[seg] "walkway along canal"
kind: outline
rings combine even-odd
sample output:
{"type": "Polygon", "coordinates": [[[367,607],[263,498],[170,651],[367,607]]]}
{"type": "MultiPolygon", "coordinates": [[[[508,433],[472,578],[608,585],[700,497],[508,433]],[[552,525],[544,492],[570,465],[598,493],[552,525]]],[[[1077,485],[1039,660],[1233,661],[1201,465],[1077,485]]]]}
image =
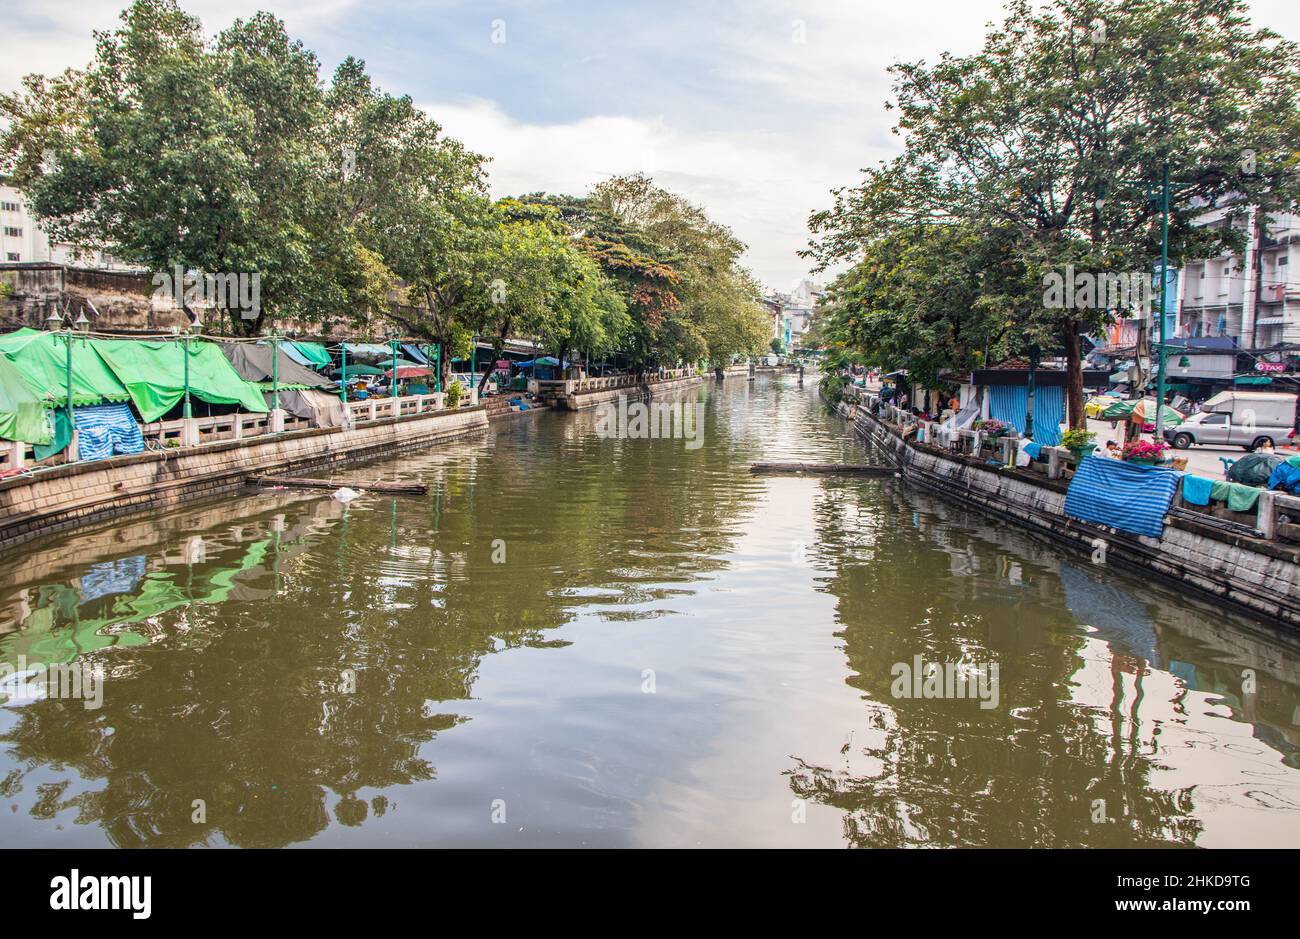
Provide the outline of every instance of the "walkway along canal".
{"type": "Polygon", "coordinates": [[[672,438],[615,439],[597,434],[598,408],[495,423],[484,433],[353,466],[343,472],[427,482],[427,497],[365,495],[346,505],[309,490],[226,494],[32,541],[0,557],[0,841],[9,846],[560,845],[987,846],[1295,845],[1300,835],[1300,640],[1263,623],[1216,607],[1119,565],[1096,566],[1056,543],[891,478],[751,476],[751,461],[865,462],[879,458],[790,375],[689,386],[672,399],[703,404],[703,445],[672,438]],[[917,664],[957,662],[997,677],[982,699],[936,698],[899,682],[917,664]],[[31,678],[65,664],[101,677],[84,700],[52,696],[31,678]]]}

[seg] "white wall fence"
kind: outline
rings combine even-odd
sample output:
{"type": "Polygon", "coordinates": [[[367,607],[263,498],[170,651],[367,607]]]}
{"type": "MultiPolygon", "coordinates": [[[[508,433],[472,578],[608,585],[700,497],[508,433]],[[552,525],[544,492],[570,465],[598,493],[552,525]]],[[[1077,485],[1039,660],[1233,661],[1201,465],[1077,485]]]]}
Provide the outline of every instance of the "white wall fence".
{"type": "MultiPolygon", "coordinates": [[[[263,413],[236,413],[227,415],[160,421],[140,425],[147,450],[162,450],[203,445],[222,441],[239,440],[315,427],[315,421],[290,414],[280,408],[263,413]]],[[[355,426],[375,421],[418,416],[448,409],[447,394],[443,392],[346,402],[344,406],[348,426],[355,426]]],[[[0,440],[0,473],[31,467],[53,466],[76,461],[77,441],[75,431],[72,444],[65,452],[37,462],[32,444],[0,440]]],[[[470,389],[461,398],[458,407],[471,407],[478,404],[478,390],[470,389]]]]}
{"type": "Polygon", "coordinates": [[[529,379],[528,390],[535,395],[543,396],[616,389],[656,383],[694,376],[696,372],[692,368],[679,368],[647,373],[642,377],[634,375],[626,375],[559,380],[545,380],[529,379]]]}

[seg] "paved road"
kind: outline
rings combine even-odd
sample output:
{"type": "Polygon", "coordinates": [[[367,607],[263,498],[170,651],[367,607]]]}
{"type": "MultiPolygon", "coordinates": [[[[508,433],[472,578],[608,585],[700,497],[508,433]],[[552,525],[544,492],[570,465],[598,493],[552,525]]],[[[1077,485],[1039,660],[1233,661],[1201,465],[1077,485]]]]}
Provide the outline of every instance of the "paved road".
{"type": "MultiPolygon", "coordinates": [[[[1235,460],[1245,455],[1247,451],[1240,446],[1195,445],[1188,449],[1174,451],[1175,456],[1188,458],[1187,470],[1198,475],[1221,480],[1224,475],[1224,466],[1219,457],[1224,457],[1235,460]]],[[[1089,419],[1087,428],[1096,434],[1096,443],[1102,447],[1108,439],[1119,441],[1122,429],[1107,422],[1089,419]]],[[[1290,455],[1296,451],[1280,448],[1278,452],[1290,455]]],[[[1149,435],[1144,435],[1144,439],[1150,439],[1149,435]]]]}

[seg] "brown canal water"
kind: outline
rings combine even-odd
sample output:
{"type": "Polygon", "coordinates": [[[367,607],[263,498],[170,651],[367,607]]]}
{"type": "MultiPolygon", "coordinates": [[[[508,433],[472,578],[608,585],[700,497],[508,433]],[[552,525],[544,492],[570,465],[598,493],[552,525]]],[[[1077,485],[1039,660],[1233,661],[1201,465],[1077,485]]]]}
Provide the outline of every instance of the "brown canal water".
{"type": "Polygon", "coordinates": [[[470,846],[957,846],[1300,845],[1300,642],[1141,576],[1111,569],[891,479],[751,477],[753,459],[860,460],[871,456],[790,377],[689,391],[705,406],[702,441],[602,438],[594,414],[521,416],[480,438],[354,469],[355,475],[427,480],[427,498],[366,495],[345,506],[323,493],[277,491],[224,498],[42,542],[0,559],[0,662],[27,670],[0,683],[0,843],[9,846],[470,846]],[[980,700],[896,695],[916,659],[988,667],[980,700]],[[40,682],[57,663],[89,668],[80,700],[40,682]]]}

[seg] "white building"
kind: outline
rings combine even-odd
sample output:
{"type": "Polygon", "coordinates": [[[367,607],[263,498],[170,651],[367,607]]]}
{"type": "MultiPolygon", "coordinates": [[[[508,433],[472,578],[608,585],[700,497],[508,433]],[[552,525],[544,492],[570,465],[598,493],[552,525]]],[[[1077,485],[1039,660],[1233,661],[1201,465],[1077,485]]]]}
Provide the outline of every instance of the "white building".
{"type": "MultiPolygon", "coordinates": [[[[1293,212],[1277,213],[1257,226],[1254,207],[1245,219],[1231,223],[1245,232],[1259,228],[1258,237],[1249,237],[1243,257],[1229,251],[1217,257],[1188,263],[1180,275],[1178,337],[1228,336],[1235,338],[1240,349],[1261,349],[1283,342],[1300,344],[1300,276],[1290,274],[1300,262],[1300,216],[1293,212]]],[[[1230,224],[1230,207],[1218,207],[1207,212],[1199,223],[1222,227],[1230,224]]]]}
{"type": "Polygon", "coordinates": [[[100,269],[135,270],[140,269],[122,262],[105,252],[87,249],[80,250],[70,244],[52,243],[33,215],[29,213],[26,199],[21,191],[9,185],[0,183],[0,263],[47,262],[100,269]]]}

